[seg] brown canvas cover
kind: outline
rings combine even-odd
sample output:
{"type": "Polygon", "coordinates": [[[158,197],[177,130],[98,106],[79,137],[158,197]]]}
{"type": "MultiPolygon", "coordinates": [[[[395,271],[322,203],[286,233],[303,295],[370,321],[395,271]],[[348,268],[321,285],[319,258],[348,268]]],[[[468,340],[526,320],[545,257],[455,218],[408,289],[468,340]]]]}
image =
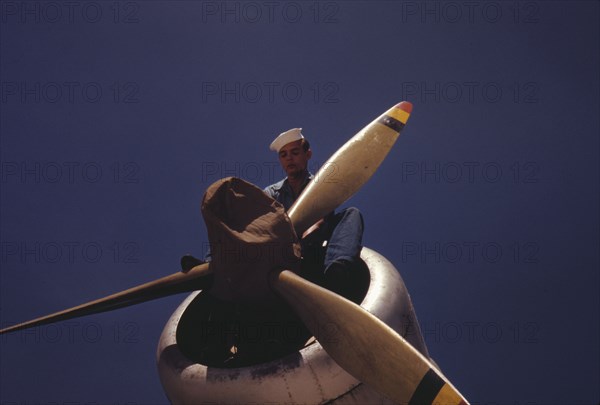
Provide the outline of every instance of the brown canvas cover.
{"type": "Polygon", "coordinates": [[[264,193],[260,188],[239,178],[229,177],[220,180],[209,186],[204,196],[201,209],[207,229],[212,258],[210,265],[214,271],[214,282],[210,290],[211,295],[223,301],[242,303],[266,304],[276,299],[268,284],[268,273],[275,269],[288,269],[297,273],[300,267],[301,248],[293,226],[282,205],[264,193]]]}

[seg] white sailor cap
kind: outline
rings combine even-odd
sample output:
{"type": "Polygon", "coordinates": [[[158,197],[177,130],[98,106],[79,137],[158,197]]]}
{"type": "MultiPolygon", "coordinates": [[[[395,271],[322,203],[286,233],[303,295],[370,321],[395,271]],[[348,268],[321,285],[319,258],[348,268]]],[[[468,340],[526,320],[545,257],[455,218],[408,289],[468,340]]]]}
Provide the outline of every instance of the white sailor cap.
{"type": "Polygon", "coordinates": [[[302,128],[294,128],[280,134],[270,145],[270,149],[278,153],[280,149],[287,144],[298,140],[305,139],[301,132],[302,128]]]}

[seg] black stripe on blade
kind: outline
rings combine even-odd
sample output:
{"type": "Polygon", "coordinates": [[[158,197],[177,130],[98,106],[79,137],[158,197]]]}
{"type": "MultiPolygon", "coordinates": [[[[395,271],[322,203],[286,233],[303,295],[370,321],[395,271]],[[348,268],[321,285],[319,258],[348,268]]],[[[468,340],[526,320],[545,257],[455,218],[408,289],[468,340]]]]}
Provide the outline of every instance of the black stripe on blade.
{"type": "Polygon", "coordinates": [[[385,115],[381,118],[380,118],[378,122],[392,129],[397,132],[399,132],[404,128],[405,124],[388,115],[385,115]]]}
{"type": "Polygon", "coordinates": [[[434,370],[430,369],[428,371],[422,379],[410,400],[408,405],[418,405],[431,404],[441,390],[445,383],[437,374],[434,370]]]}

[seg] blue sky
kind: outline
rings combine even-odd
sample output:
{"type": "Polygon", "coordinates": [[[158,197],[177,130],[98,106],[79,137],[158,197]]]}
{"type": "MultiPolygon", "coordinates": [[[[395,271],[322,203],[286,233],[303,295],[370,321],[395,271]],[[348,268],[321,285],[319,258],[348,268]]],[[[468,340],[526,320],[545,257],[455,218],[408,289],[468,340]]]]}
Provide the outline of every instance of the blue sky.
{"type": "MultiPolygon", "coordinates": [[[[414,1],[248,2],[179,1],[83,2],[1,1],[0,5],[1,189],[0,321],[4,326],[85,302],[178,271],[179,256],[188,252],[201,256],[208,243],[199,208],[204,189],[223,176],[237,175],[263,187],[283,177],[268,146],[274,136],[292,127],[302,127],[314,149],[311,167],[315,170],[345,141],[386,109],[405,98],[414,104],[413,114],[396,145],[371,181],[348,204],[360,207],[365,219],[365,245],[383,254],[397,266],[409,289],[431,354],[446,374],[473,404],[597,404],[599,400],[599,225],[598,210],[599,56],[598,3],[589,1],[463,2],[414,1]]],[[[5,337],[0,340],[0,403],[55,403],[166,404],[155,366],[156,343],[164,324],[184,296],[174,297],[5,337]]]]}

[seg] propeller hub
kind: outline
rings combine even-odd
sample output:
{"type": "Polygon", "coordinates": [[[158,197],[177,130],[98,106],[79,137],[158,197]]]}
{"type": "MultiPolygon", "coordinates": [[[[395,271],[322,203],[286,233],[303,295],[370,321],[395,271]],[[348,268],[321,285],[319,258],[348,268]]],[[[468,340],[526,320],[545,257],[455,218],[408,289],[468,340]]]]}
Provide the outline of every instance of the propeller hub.
{"type": "Polygon", "coordinates": [[[268,196],[259,188],[239,178],[229,177],[218,181],[209,186],[204,196],[202,204],[202,212],[207,228],[212,260],[210,264],[214,273],[214,281],[210,293],[218,299],[225,301],[260,303],[277,299],[268,284],[268,274],[275,269],[286,269],[298,272],[300,265],[301,250],[299,241],[293,226],[282,205],[268,196]]]}

